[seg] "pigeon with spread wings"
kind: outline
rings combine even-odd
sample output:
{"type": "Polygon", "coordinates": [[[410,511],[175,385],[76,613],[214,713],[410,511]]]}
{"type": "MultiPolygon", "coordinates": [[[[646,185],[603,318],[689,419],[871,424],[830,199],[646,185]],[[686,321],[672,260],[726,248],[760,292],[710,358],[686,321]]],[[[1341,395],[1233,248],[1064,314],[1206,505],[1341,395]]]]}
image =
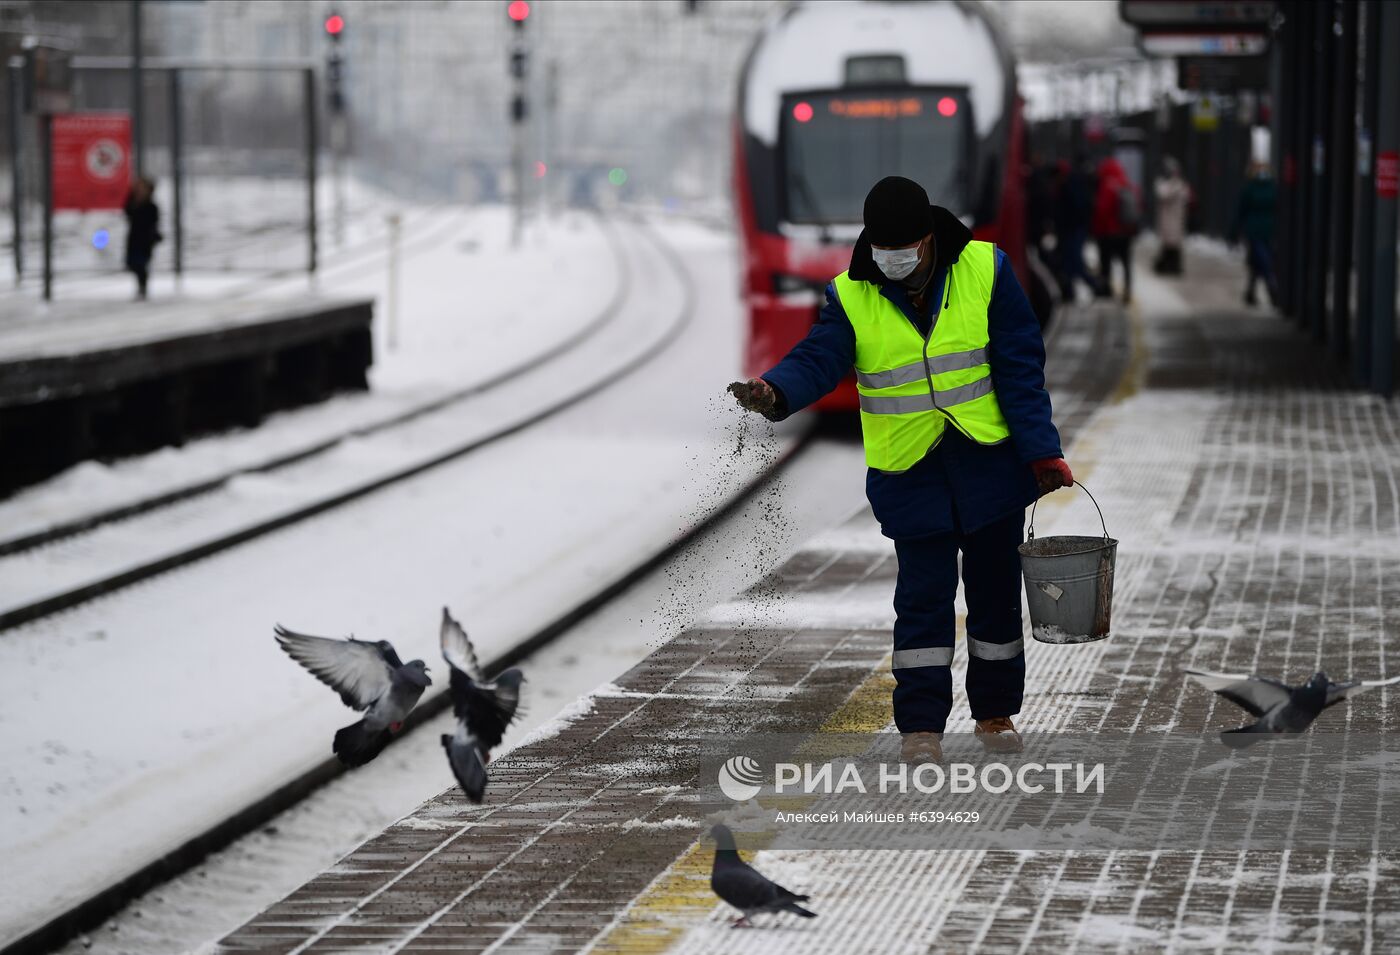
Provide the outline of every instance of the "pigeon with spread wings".
{"type": "Polygon", "coordinates": [[[1186,669],[1187,675],[1257,718],[1256,722],[1221,734],[1221,741],[1232,748],[1243,748],[1266,739],[1269,734],[1301,733],[1308,729],[1323,710],[1373,688],[1400,683],[1400,676],[1384,680],[1334,683],[1322,672],[1316,673],[1304,684],[1295,688],[1275,679],[1245,674],[1228,674],[1186,669]]]}
{"type": "Polygon", "coordinates": [[[295,633],[277,625],[275,629],[276,639],[284,651],[324,683],[337,691],[345,705],[366,715],[360,720],[338,731],[334,736],[333,751],[345,765],[360,766],[372,760],[402,727],[403,723],[431,681],[422,659],[403,664],[393,646],[387,641],[368,642],[349,638],[343,640],[295,633]]]}
{"type": "Polygon", "coordinates": [[[490,759],[490,751],[499,745],[506,729],[516,716],[523,674],[515,667],[502,672],[491,683],[485,680],[470,640],[461,626],[444,607],[441,628],[442,653],[450,668],[450,692],[457,725],[454,734],[442,734],[441,740],[453,772],[466,796],[475,804],[482,801],[487,783],[486,766],[490,759]]]}

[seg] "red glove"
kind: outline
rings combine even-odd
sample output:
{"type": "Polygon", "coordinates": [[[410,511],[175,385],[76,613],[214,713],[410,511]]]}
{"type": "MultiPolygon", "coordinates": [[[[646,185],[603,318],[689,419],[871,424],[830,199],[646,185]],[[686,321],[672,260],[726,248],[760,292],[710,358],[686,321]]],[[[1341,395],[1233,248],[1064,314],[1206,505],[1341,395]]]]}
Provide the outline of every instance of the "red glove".
{"type": "Polygon", "coordinates": [[[1044,494],[1062,487],[1073,486],[1074,478],[1068,464],[1061,458],[1047,458],[1032,462],[1031,466],[1038,482],[1040,492],[1044,494]]]}

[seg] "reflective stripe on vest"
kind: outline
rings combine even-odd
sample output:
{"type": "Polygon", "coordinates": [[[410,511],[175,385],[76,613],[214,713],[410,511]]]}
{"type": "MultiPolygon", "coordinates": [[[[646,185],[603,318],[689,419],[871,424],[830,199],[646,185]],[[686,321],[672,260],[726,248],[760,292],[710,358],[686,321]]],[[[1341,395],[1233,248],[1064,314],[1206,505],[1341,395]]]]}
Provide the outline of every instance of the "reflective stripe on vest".
{"type": "Polygon", "coordinates": [[[948,422],[977,443],[996,444],[1010,438],[1009,430],[994,393],[989,362],[988,310],[996,275],[996,249],[992,243],[971,241],[948,271],[943,292],[935,304],[927,341],[897,306],[882,295],[878,283],[851,280],[844,272],[832,282],[841,304],[855,331],[857,384],[867,465],[883,471],[898,472],[909,469],[938,443],[948,422]]]}

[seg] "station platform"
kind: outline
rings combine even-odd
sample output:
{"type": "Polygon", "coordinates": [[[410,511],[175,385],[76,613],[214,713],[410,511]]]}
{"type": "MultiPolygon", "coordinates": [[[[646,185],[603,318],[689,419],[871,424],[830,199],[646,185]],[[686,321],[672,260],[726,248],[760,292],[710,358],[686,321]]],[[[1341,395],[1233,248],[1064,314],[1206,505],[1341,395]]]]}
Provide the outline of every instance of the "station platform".
{"type": "MultiPolygon", "coordinates": [[[[687,747],[699,735],[893,733],[889,699],[894,553],[866,511],[803,545],[782,567],[496,760],[486,804],[473,808],[454,788],[444,792],[224,939],[217,951],[691,952],[1390,951],[1400,945],[1398,858],[1382,843],[1373,851],[1107,851],[1067,841],[1062,851],[923,849],[897,852],[771,849],[740,839],[747,859],[787,887],[810,895],[817,920],[760,918],[755,929],[736,931],[708,884],[714,811],[687,747]]],[[[1396,611],[1386,587],[1400,569],[1400,417],[1394,405],[1350,389],[1306,337],[1276,315],[1235,305],[1233,262],[1191,254],[1186,278],[1169,284],[1140,270],[1133,308],[1098,304],[1070,309],[1049,337],[1049,378],[1069,461],[1101,505],[1119,550],[1112,639],[1078,647],[1026,642],[1027,698],[1017,725],[1028,733],[1204,731],[1240,725],[1239,713],[1181,677],[1184,666],[1301,678],[1324,665],[1335,679],[1384,677],[1396,611]]],[[[1097,532],[1099,519],[1083,496],[1061,491],[1043,501],[1036,521],[1040,534],[1097,532]]],[[[1381,734],[1395,730],[1394,691],[1380,690],[1354,701],[1334,719],[1381,734]]],[[[970,731],[959,649],[952,733],[970,731]]],[[[1180,806],[1207,828],[1215,824],[1216,805],[1198,800],[1180,806]]]]}
{"type": "Polygon", "coordinates": [[[93,457],[113,457],[180,443],[193,434],[235,426],[256,426],[268,412],[321,400],[334,391],[366,388],[372,354],[372,300],[305,296],[292,300],[229,300],[185,299],[131,303],[60,302],[0,324],[0,437],[10,462],[0,475],[0,493],[48,476],[72,464],[93,457]]]}

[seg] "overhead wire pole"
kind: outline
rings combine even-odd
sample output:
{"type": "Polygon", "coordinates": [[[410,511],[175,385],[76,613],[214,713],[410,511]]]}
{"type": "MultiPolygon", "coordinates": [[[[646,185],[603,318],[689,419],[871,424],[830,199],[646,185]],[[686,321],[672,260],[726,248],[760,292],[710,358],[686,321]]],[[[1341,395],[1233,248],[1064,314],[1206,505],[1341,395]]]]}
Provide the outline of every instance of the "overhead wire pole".
{"type": "Polygon", "coordinates": [[[524,167],[524,127],[527,114],[526,79],[528,72],[528,53],[525,37],[526,22],[530,14],[530,6],[527,0],[513,0],[507,6],[507,14],[512,23],[514,38],[510,54],[510,70],[512,78],[511,121],[511,171],[513,178],[513,213],[511,238],[512,246],[518,246],[521,239],[525,206],[526,173],[524,167]]]}
{"type": "Polygon", "coordinates": [[[144,101],[142,15],[142,0],[130,0],[132,44],[131,93],[133,172],[139,176],[144,174],[144,101]]]}
{"type": "Polygon", "coordinates": [[[554,197],[550,194],[553,178],[550,174],[551,167],[555,165],[556,143],[556,119],[558,108],[558,59],[550,59],[546,68],[545,79],[544,102],[545,106],[540,149],[541,160],[544,165],[539,188],[542,218],[552,213],[554,197]]]}
{"type": "Polygon", "coordinates": [[[1395,360],[1397,271],[1396,252],[1397,230],[1397,195],[1400,191],[1400,91],[1400,59],[1392,52],[1400,48],[1400,4],[1380,3],[1377,12],[1380,48],[1391,53],[1379,58],[1380,107],[1375,140],[1375,211],[1374,230],[1369,252],[1373,257],[1373,339],[1371,384],[1374,390],[1388,397],[1394,390],[1395,360]]]}
{"type": "Polygon", "coordinates": [[[325,18],[324,29],[330,44],[326,65],[326,78],[329,130],[331,148],[333,200],[333,232],[336,245],[342,245],[344,241],[345,219],[345,192],[344,169],[347,138],[343,70],[341,47],[346,21],[338,12],[333,11],[325,18]]]}
{"type": "Polygon", "coordinates": [[[39,116],[41,159],[41,178],[43,213],[42,237],[43,241],[42,297],[45,302],[52,300],[53,273],[52,269],[53,219],[52,129],[52,114],[46,111],[39,116]]]}
{"type": "Polygon", "coordinates": [[[170,152],[171,158],[173,242],[173,271],[178,278],[183,272],[183,141],[181,79],[180,68],[169,68],[168,73],[168,93],[170,152]]]}
{"type": "Polygon", "coordinates": [[[10,95],[9,124],[12,197],[11,205],[12,217],[12,243],[16,286],[21,282],[23,272],[23,188],[21,140],[24,103],[22,86],[23,80],[23,59],[19,55],[10,59],[7,72],[10,95]]]}
{"type": "Polygon", "coordinates": [[[1381,0],[1365,0],[1361,8],[1364,45],[1362,52],[1362,84],[1359,125],[1357,132],[1356,196],[1358,201],[1355,233],[1357,281],[1356,340],[1351,356],[1353,379],[1363,386],[1370,384],[1373,329],[1372,312],[1374,257],[1368,254],[1375,225],[1375,205],[1370,199],[1374,189],[1374,145],[1380,96],[1379,79],[1381,53],[1379,11],[1381,0]]]}
{"type": "Polygon", "coordinates": [[[1333,353],[1340,359],[1345,357],[1352,338],[1351,311],[1353,216],[1357,90],[1358,42],[1358,5],[1353,2],[1338,5],[1334,11],[1332,38],[1336,51],[1338,81],[1335,85],[1332,113],[1332,172],[1331,297],[1332,307],[1328,332],[1333,353]]]}
{"type": "Polygon", "coordinates": [[[303,71],[304,93],[304,107],[306,123],[305,139],[306,143],[307,211],[308,254],[307,272],[315,274],[318,264],[317,225],[317,161],[318,145],[315,70],[310,66],[303,71]]]}

